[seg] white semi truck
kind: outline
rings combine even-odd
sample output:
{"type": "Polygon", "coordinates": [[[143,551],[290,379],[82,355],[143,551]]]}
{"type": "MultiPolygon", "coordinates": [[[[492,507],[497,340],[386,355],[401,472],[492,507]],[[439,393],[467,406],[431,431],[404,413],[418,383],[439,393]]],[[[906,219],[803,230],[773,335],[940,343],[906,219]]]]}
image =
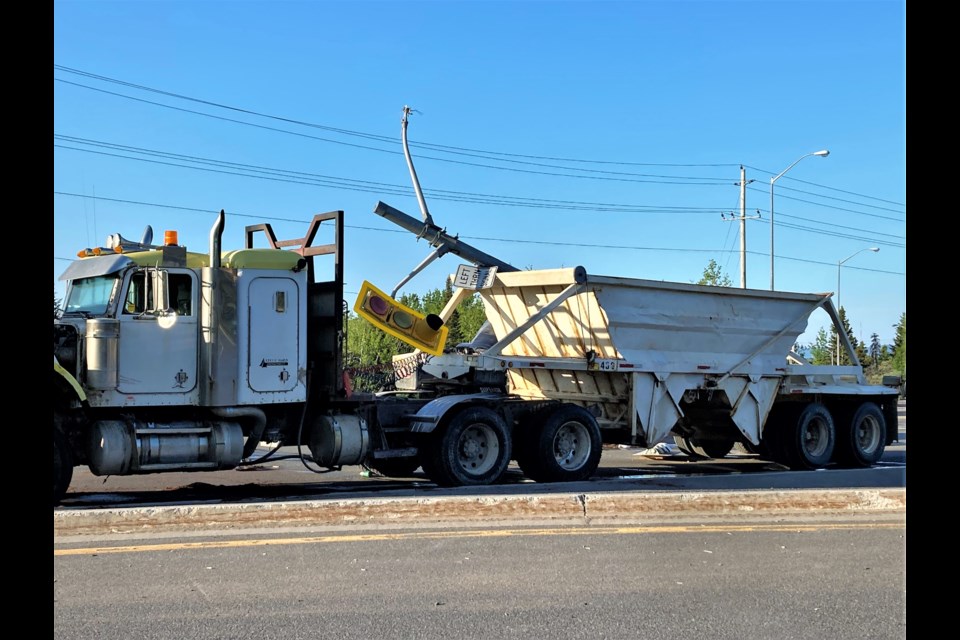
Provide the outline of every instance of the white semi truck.
{"type": "MultiPolygon", "coordinates": [[[[422,349],[398,369],[397,393],[349,395],[343,374],[342,211],[316,216],[305,238],[277,242],[269,225],[248,226],[246,247],[222,252],[223,212],[212,229],[209,254],[195,253],[175,244],[131,243],[119,238],[67,267],[64,311],[54,325],[54,502],[63,498],[75,465],[86,465],[98,476],[230,468],[250,462],[258,443],[305,446],[312,462],[324,468],[365,464],[388,475],[404,475],[420,467],[441,485],[496,483],[513,458],[527,475],[542,482],[588,479],[598,465],[603,442],[652,446],[671,437],[689,454],[722,458],[737,444],[792,468],[817,469],[832,463],[864,467],[875,463],[897,435],[897,388],[866,384],[861,366],[812,366],[791,350],[812,312],[822,307],[839,323],[829,295],[773,292],[590,275],[583,267],[533,271],[497,269],[484,289],[461,288],[438,317],[421,316],[366,282],[354,306],[359,314],[422,349]],[[460,300],[478,290],[488,321],[472,343],[446,346],[444,323],[460,300]],[[336,242],[313,247],[313,236],[325,221],[336,225],[336,242]],[[334,262],[331,280],[316,280],[316,258],[323,256],[334,262]],[[252,238],[262,230],[271,246],[253,249],[252,238]]],[[[443,241],[444,232],[433,228],[420,236],[443,241]]],[[[377,210],[405,215],[381,203],[377,210]]]]}
{"type": "MultiPolygon", "coordinates": [[[[150,227],[136,243],[114,234],[103,247],[83,249],[61,277],[66,283],[63,313],[54,323],[53,428],[55,506],[67,493],[75,466],[86,465],[97,476],[228,469],[262,461],[283,446],[297,446],[303,461],[320,471],[361,464],[387,475],[407,475],[420,467],[433,482],[445,486],[496,484],[513,459],[533,481],[557,482],[589,479],[598,467],[604,442],[648,446],[673,438],[690,456],[723,457],[736,445],[795,469],[873,465],[897,436],[897,389],[866,383],[861,366],[812,366],[791,350],[812,312],[822,307],[840,328],[830,296],[727,288],[594,275],[581,267],[523,272],[460,241],[432,223],[407,154],[423,215],[421,222],[381,202],[374,211],[429,242],[435,250],[389,294],[365,282],[353,308],[358,314],[418,349],[398,365],[395,393],[353,394],[344,376],[343,211],[315,215],[303,237],[278,241],[269,223],[245,227],[245,246],[226,250],[220,244],[227,216],[221,211],[210,231],[208,252],[188,251],[172,231],[154,245],[150,227]],[[396,290],[433,260],[450,252],[464,259],[456,295],[438,316],[425,316],[395,301],[396,290]],[[464,297],[480,294],[488,320],[471,344],[447,345],[445,323],[464,297]],[[317,244],[320,231],[329,227],[333,241],[317,244]],[[271,453],[254,456],[262,442],[275,445],[271,453]]],[[[842,328],[838,333],[853,363],[858,361],[842,328]]]]}

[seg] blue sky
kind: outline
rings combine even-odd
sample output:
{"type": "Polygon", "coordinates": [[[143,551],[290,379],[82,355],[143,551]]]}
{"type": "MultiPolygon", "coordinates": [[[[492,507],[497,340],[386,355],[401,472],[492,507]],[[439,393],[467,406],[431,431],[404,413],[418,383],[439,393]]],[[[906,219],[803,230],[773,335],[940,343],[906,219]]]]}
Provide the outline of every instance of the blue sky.
{"type": "MultiPolygon", "coordinates": [[[[408,134],[415,165],[433,221],[467,242],[521,269],[581,266],[597,274],[683,282],[698,281],[711,258],[740,286],[740,166],[746,176],[746,286],[762,290],[770,287],[770,179],[790,167],[774,184],[774,288],[787,291],[836,292],[840,270],[840,301],[858,338],[889,343],[906,304],[905,1],[588,1],[267,2],[226,0],[126,2],[76,0],[54,3],[54,281],[81,247],[102,245],[112,232],[137,240],[149,223],[158,239],[170,228],[189,249],[206,252],[216,211],[227,211],[224,247],[241,246],[244,225],[270,221],[280,238],[301,237],[314,213],[345,210],[345,286],[351,304],[364,279],[389,292],[430,252],[428,245],[373,213],[378,200],[421,218],[400,143],[403,106],[413,107],[408,134]],[[831,152],[827,158],[806,155],[823,148],[831,152]]],[[[461,261],[453,255],[438,260],[400,290],[419,293],[439,287],[461,261]]],[[[828,318],[818,311],[800,341],[808,344],[828,318]]]]}

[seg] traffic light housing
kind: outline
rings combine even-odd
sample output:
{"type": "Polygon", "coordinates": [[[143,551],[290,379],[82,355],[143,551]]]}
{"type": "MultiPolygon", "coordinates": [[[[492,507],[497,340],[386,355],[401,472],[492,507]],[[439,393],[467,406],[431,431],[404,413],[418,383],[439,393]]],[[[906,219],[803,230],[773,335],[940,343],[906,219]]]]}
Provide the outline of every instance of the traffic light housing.
{"type": "Polygon", "coordinates": [[[354,307],[356,313],[389,334],[426,353],[433,355],[442,355],[449,329],[437,314],[423,314],[406,306],[395,300],[368,282],[364,280],[354,307]]]}

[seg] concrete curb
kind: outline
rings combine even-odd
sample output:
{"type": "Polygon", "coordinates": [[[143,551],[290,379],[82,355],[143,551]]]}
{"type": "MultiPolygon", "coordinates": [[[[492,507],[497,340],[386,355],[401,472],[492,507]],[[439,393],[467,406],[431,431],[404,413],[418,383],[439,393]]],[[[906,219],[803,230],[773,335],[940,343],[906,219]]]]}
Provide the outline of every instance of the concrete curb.
{"type": "Polygon", "coordinates": [[[203,531],[243,530],[283,527],[355,527],[384,526],[477,525],[493,521],[603,523],[676,519],[694,517],[774,517],[800,515],[906,514],[906,489],[863,489],[752,491],[587,493],[526,496],[456,496],[422,498],[363,499],[212,505],[201,505],[54,511],[54,536],[151,533],[177,533],[203,531]]]}

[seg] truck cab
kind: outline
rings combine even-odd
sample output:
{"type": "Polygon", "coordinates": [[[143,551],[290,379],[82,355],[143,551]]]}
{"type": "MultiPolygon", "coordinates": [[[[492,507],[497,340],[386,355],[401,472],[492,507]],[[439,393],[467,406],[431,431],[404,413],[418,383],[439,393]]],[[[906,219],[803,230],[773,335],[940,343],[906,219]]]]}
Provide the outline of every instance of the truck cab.
{"type": "MultiPolygon", "coordinates": [[[[299,443],[299,428],[310,404],[329,410],[331,398],[342,396],[340,342],[342,338],[342,210],[315,215],[304,238],[277,241],[269,224],[247,226],[244,247],[222,251],[220,241],[225,219],[223,211],[212,229],[210,253],[191,252],[177,243],[176,232],[165,232],[163,245],[153,245],[150,227],[140,242],[129,242],[117,234],[108,238],[105,248],[84,249],[59,278],[67,283],[63,311],[54,322],[54,377],[55,502],[67,488],[73,465],[87,465],[96,476],[234,468],[250,457],[259,442],[299,443]],[[313,257],[328,255],[333,263],[333,279],[317,280],[313,257]],[[322,222],[333,222],[334,242],[326,244],[312,244],[322,222]],[[263,231],[269,246],[254,248],[254,236],[263,231]]],[[[359,421],[347,416],[340,423],[353,425],[359,421]]],[[[364,447],[353,457],[362,458],[364,447]]]]}
{"type": "MultiPolygon", "coordinates": [[[[107,406],[119,404],[193,404],[198,401],[199,305],[200,282],[197,269],[187,267],[185,250],[180,247],[86,257],[72,264],[61,276],[67,283],[63,312],[54,325],[54,351],[58,360],[83,386],[91,406],[107,406]]],[[[203,263],[207,257],[194,253],[192,262],[203,263]]]]}

